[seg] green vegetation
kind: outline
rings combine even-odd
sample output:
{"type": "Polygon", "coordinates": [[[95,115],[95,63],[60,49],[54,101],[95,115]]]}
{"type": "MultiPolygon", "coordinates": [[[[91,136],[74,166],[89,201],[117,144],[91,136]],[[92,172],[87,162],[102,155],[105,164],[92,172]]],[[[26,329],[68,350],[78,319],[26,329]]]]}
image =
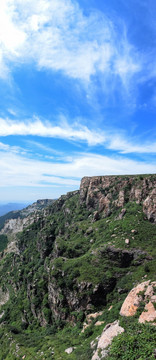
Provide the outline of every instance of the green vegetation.
{"type": "Polygon", "coordinates": [[[139,323],[133,319],[125,319],[121,321],[122,325],[126,330],[126,331],[114,339],[111,348],[110,353],[106,360],[118,360],[116,359],[125,360],[154,360],[156,355],[155,351],[156,337],[156,327],[146,324],[148,325],[137,324],[139,323]]]}
{"type": "Polygon", "coordinates": [[[6,248],[8,243],[8,239],[6,235],[0,235],[0,252],[1,252],[6,248]]]}
{"type": "Polygon", "coordinates": [[[0,216],[0,230],[2,229],[6,220],[13,219],[18,219],[16,218],[20,217],[21,212],[19,211],[12,211],[2,216],[0,216]]]}
{"type": "MultiPolygon", "coordinates": [[[[10,291],[10,300],[1,307],[0,314],[0,337],[1,341],[0,360],[8,360],[21,359],[24,355],[27,360],[35,359],[74,360],[91,360],[93,353],[90,343],[100,335],[105,325],[114,321],[119,318],[121,326],[125,327],[125,332],[114,339],[107,359],[136,360],[154,359],[154,353],[156,338],[156,328],[147,324],[139,325],[136,318],[121,318],[119,314],[121,306],[128,292],[139,282],[150,279],[155,281],[156,243],[156,236],[155,225],[148,221],[142,209],[142,205],[132,201],[128,202],[129,186],[125,189],[126,199],[124,206],[126,212],[122,219],[118,218],[122,209],[114,207],[108,218],[100,214],[98,220],[94,219],[94,209],[88,209],[84,203],[80,204],[78,192],[62,197],[51,205],[46,212],[46,216],[41,214],[37,221],[18,235],[18,243],[19,253],[11,253],[2,257],[0,265],[0,286],[4,292],[10,291]],[[102,311],[102,315],[95,319],[85,331],[81,332],[87,314],[98,311],[102,311]],[[64,350],[73,346],[73,351],[69,356],[64,350]],[[99,326],[94,326],[97,320],[105,322],[99,326]],[[127,238],[129,243],[124,243],[127,238]],[[111,311],[107,310],[112,306],[111,311]]],[[[0,235],[0,252],[6,247],[7,238],[0,235]]],[[[116,194],[112,186],[106,190],[110,192],[116,201],[116,194]]],[[[136,177],[137,184],[145,177],[136,177]]],[[[116,184],[120,181],[116,178],[116,184]]]]}

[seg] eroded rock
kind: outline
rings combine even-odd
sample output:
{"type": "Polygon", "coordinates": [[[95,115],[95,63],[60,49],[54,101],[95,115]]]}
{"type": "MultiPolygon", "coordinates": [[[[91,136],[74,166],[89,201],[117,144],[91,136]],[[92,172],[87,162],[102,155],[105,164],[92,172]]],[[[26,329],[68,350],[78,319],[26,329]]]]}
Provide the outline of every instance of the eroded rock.
{"type": "Polygon", "coordinates": [[[147,197],[144,201],[143,204],[143,210],[146,214],[149,221],[150,220],[152,222],[156,222],[156,186],[147,197]]]}
{"type": "MultiPolygon", "coordinates": [[[[86,328],[90,326],[92,322],[92,320],[96,319],[97,317],[102,315],[103,313],[103,311],[99,312],[93,313],[91,313],[86,316],[86,320],[83,325],[82,333],[84,332],[86,328]]],[[[98,324],[96,325],[101,325],[96,323],[95,325],[98,324]]]]}
{"type": "MultiPolygon", "coordinates": [[[[146,321],[148,322],[152,322],[156,320],[156,311],[154,306],[152,302],[150,300],[149,303],[145,305],[144,311],[142,313],[139,318],[139,323],[145,323],[146,321]]],[[[156,326],[156,321],[155,324],[156,326]]]]}
{"type": "Polygon", "coordinates": [[[126,298],[121,308],[120,313],[121,316],[131,316],[135,315],[136,312],[139,306],[139,305],[143,298],[141,295],[139,295],[140,292],[144,292],[146,287],[149,285],[149,281],[146,281],[138,285],[130,291],[130,292],[126,298]]]}
{"type": "Polygon", "coordinates": [[[100,326],[105,323],[104,322],[104,321],[97,321],[95,324],[95,326],[100,326]]]}
{"type": "Polygon", "coordinates": [[[80,203],[83,204],[84,202],[88,209],[94,209],[100,213],[101,211],[105,217],[110,215],[114,208],[123,208],[120,213],[118,218],[121,219],[125,215],[125,211],[124,206],[127,202],[135,202],[143,205],[143,210],[147,217],[151,222],[156,222],[156,179],[154,175],[150,176],[147,175],[147,177],[125,176],[126,177],[118,176],[106,176],[84,177],[81,182],[80,191],[80,203]]]}
{"type": "Polygon", "coordinates": [[[126,209],[124,207],[121,211],[121,212],[118,217],[117,219],[121,220],[124,216],[126,213],[126,209]]]}
{"type": "MultiPolygon", "coordinates": [[[[132,289],[126,298],[122,306],[120,311],[120,315],[125,316],[133,316],[137,313],[136,312],[139,307],[141,301],[144,301],[145,306],[144,309],[139,318],[139,322],[142,323],[148,322],[152,322],[156,320],[156,312],[155,308],[153,304],[156,303],[156,296],[154,293],[154,287],[156,286],[156,282],[155,282],[146,281],[142,283],[137,285],[136,287],[132,289]]],[[[151,323],[155,325],[156,325],[156,321],[155,323],[151,323]]]]}
{"type": "Polygon", "coordinates": [[[98,353],[101,349],[102,354],[102,358],[104,358],[108,353],[106,349],[111,344],[114,337],[124,332],[124,329],[120,326],[119,325],[119,320],[118,322],[117,320],[112,323],[106,325],[98,341],[97,348],[91,360],[100,360],[98,353]]]}

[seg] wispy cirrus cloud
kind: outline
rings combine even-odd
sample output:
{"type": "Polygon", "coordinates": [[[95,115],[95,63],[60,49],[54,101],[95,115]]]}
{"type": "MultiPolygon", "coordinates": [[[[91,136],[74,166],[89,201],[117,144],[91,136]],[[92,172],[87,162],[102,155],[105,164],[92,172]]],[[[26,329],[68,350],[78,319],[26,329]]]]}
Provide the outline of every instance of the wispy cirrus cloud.
{"type": "Polygon", "coordinates": [[[59,151],[55,149],[50,146],[45,145],[37,141],[31,140],[26,140],[26,145],[29,145],[30,147],[34,147],[45,152],[49,154],[49,153],[55,155],[60,156],[64,156],[64,152],[60,151],[59,151]]]}
{"type": "Polygon", "coordinates": [[[24,154],[26,153],[24,148],[22,148],[18,146],[13,146],[6,144],[2,142],[0,142],[0,151],[9,152],[9,151],[16,154],[21,153],[19,154],[24,154]]]}
{"type": "MultiPolygon", "coordinates": [[[[37,116],[32,119],[23,121],[6,119],[0,119],[0,136],[3,137],[14,135],[23,136],[35,136],[43,138],[56,138],[75,142],[77,145],[81,143],[86,143],[90,146],[96,146],[100,145],[104,148],[110,150],[116,151],[122,154],[130,154],[134,153],[139,154],[152,154],[156,153],[156,142],[141,141],[139,137],[132,138],[125,133],[113,130],[109,129],[105,130],[90,129],[89,127],[83,125],[79,122],[74,122],[70,125],[64,117],[60,116],[58,120],[58,125],[53,124],[47,121],[41,121],[37,116]]],[[[48,154],[52,154],[58,156],[64,156],[64,153],[42,143],[32,140],[29,138],[26,142],[26,144],[36,148],[42,150],[48,154]]],[[[9,149],[9,145],[4,144],[0,142],[0,149],[5,150],[9,149]]],[[[19,148],[15,146],[13,152],[18,152],[19,148]]],[[[20,153],[22,150],[20,148],[20,153]]]]}
{"type": "Polygon", "coordinates": [[[96,74],[101,73],[106,76],[114,77],[118,76],[121,80],[123,84],[141,70],[141,62],[137,55],[137,51],[128,41],[125,33],[125,29],[115,27],[112,21],[103,14],[99,12],[95,11],[86,16],[76,1],[54,0],[29,0],[25,1],[17,0],[1,0],[0,9],[0,38],[1,42],[0,49],[0,57],[1,67],[0,76],[4,77],[8,69],[8,63],[13,66],[25,63],[33,62],[38,69],[49,69],[53,71],[60,71],[67,76],[87,82],[96,74]]]}
{"type": "Polygon", "coordinates": [[[49,122],[43,122],[38,118],[34,118],[34,120],[22,121],[15,121],[7,119],[0,119],[0,136],[21,135],[31,135],[45,137],[50,137],[66,139],[66,140],[83,141],[87,142],[90,145],[95,145],[103,143],[105,139],[104,135],[97,131],[92,131],[86,126],[78,124],[69,125],[65,120],[61,121],[60,125],[53,125],[49,122]]]}
{"type": "Polygon", "coordinates": [[[116,135],[112,137],[107,145],[107,148],[113,150],[118,151],[123,154],[133,153],[140,154],[149,154],[156,153],[156,142],[149,142],[145,141],[141,143],[137,140],[139,139],[135,139],[135,141],[127,137],[128,138],[121,136],[116,135]]]}
{"type": "Polygon", "coordinates": [[[4,153],[0,151],[0,166],[1,170],[0,187],[10,187],[14,186],[23,187],[50,187],[57,184],[58,187],[62,185],[79,187],[80,179],[84,176],[124,174],[155,173],[155,165],[156,164],[132,160],[127,157],[117,156],[115,157],[98,155],[94,153],[82,153],[71,156],[70,161],[63,162],[59,161],[58,162],[48,161],[46,162],[38,160],[29,159],[19,154],[14,154],[10,149],[4,153]]]}

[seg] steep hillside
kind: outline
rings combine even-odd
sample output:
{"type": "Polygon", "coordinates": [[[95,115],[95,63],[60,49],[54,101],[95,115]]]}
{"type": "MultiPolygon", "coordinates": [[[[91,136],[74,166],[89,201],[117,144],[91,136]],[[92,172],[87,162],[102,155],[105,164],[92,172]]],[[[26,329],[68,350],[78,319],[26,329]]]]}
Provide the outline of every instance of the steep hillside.
{"type": "Polygon", "coordinates": [[[112,359],[135,360],[155,359],[156,327],[156,316],[155,312],[156,304],[155,288],[156,250],[156,175],[145,175],[143,176],[105,176],[82,179],[80,190],[62,196],[34,218],[32,224],[24,228],[22,232],[16,234],[16,250],[1,254],[0,279],[1,290],[0,295],[1,308],[0,313],[0,334],[2,346],[0,350],[0,359],[58,359],[87,360],[112,359]],[[124,309],[134,309],[133,313],[122,313],[124,301],[128,301],[128,305],[124,305],[124,309]],[[142,315],[142,319],[146,318],[147,324],[139,320],[144,308],[150,317],[142,315]],[[133,288],[132,296],[126,297],[133,288]],[[109,337],[112,343],[105,340],[109,337]]]}
{"type": "Polygon", "coordinates": [[[40,212],[45,208],[54,202],[54,200],[48,199],[42,199],[44,200],[39,200],[31,205],[30,205],[23,209],[18,211],[17,210],[13,211],[11,211],[8,213],[0,217],[0,251],[4,251],[7,247],[7,252],[18,252],[18,250],[16,246],[16,234],[21,231],[25,228],[30,225],[35,221],[36,221],[39,216],[40,212]]]}

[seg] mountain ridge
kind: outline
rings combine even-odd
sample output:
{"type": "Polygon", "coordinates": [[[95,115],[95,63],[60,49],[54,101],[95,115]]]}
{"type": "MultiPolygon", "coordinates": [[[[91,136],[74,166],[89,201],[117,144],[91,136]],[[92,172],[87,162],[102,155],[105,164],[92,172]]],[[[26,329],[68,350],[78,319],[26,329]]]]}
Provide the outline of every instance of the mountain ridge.
{"type": "Polygon", "coordinates": [[[5,204],[0,204],[0,216],[2,216],[8,213],[8,212],[16,210],[20,210],[29,205],[25,203],[10,203],[12,202],[5,204]]]}
{"type": "MultiPolygon", "coordinates": [[[[28,359],[80,359],[91,360],[95,355],[99,359],[133,359],[134,342],[137,346],[138,352],[134,359],[154,359],[154,351],[156,332],[153,327],[151,338],[151,325],[145,324],[138,324],[137,318],[131,319],[121,318],[120,309],[128,293],[139,283],[146,281],[155,282],[156,247],[155,216],[155,199],[156,175],[130,176],[82,178],[80,190],[63,195],[46,209],[42,210],[37,218],[21,232],[17,234],[17,252],[3,253],[1,257],[0,278],[1,288],[9,300],[1,306],[0,314],[2,347],[0,359],[9,358],[11,352],[13,359],[24,356],[28,359]],[[96,338],[101,335],[107,325],[112,323],[116,330],[117,324],[126,330],[114,339],[109,352],[99,347],[96,338]],[[91,314],[99,314],[95,320],[90,322],[88,327],[82,332],[84,322],[91,314]],[[151,339],[150,348],[142,345],[142,336],[145,344],[151,339]],[[132,335],[131,326],[135,329],[138,338],[132,335]],[[13,343],[7,340],[6,333],[13,339],[13,343]],[[125,349],[122,358],[121,351],[122,345],[125,349]],[[13,344],[18,345],[18,351],[14,348],[13,344]],[[121,335],[121,344],[117,345],[121,335]],[[95,343],[94,350],[90,343],[95,343]],[[7,272],[7,279],[3,276],[7,272]],[[129,349],[131,344],[131,355],[129,349]],[[141,345],[144,349],[143,355],[141,345]],[[127,348],[125,341],[127,338],[127,348]]],[[[141,311],[141,301],[137,311],[141,311]]]]}
{"type": "Polygon", "coordinates": [[[5,250],[5,248],[8,244],[7,252],[18,252],[18,250],[16,246],[16,234],[21,231],[25,228],[33,223],[39,216],[42,210],[54,202],[56,200],[48,199],[41,199],[43,200],[38,200],[34,203],[20,210],[17,210],[11,211],[0,217],[0,251],[5,250]],[[4,241],[4,237],[5,235],[5,239],[4,241]]]}

